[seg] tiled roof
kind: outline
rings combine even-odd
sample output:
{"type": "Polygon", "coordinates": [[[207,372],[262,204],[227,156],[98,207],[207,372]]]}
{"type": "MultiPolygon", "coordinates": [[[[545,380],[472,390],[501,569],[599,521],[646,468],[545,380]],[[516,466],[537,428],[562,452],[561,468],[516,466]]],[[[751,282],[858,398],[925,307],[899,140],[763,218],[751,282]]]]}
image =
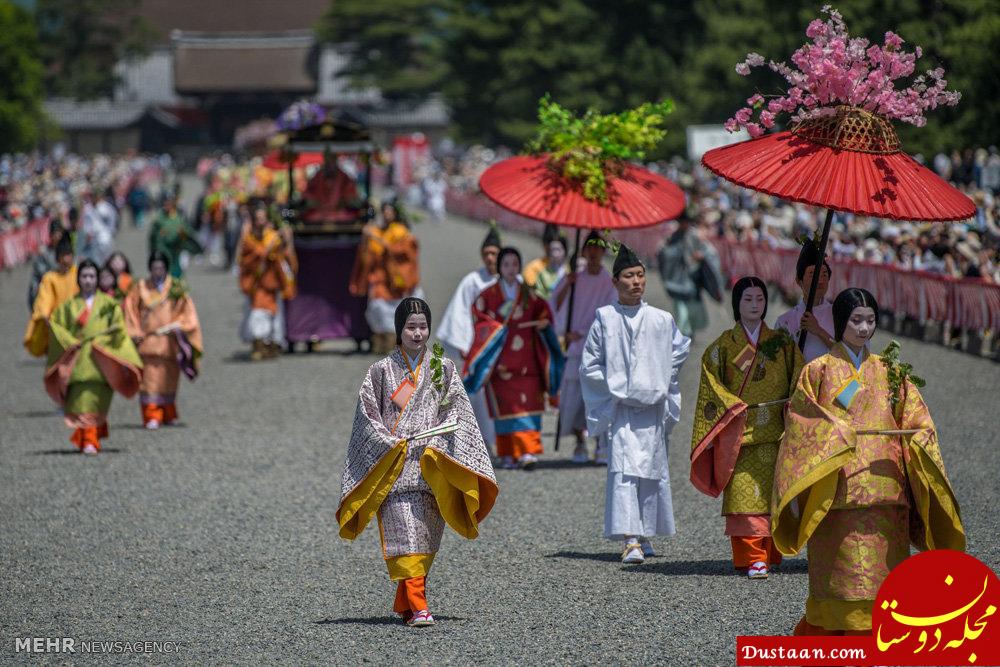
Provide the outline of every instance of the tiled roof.
{"type": "Polygon", "coordinates": [[[45,101],[44,105],[47,113],[60,128],[68,130],[99,129],[114,129],[127,127],[139,121],[146,112],[146,105],[142,103],[126,102],[114,102],[109,100],[79,101],[64,99],[51,99],[45,101]]]}
{"type": "Polygon", "coordinates": [[[450,120],[447,107],[441,97],[434,95],[417,104],[405,104],[385,105],[381,108],[369,111],[365,115],[365,120],[370,127],[377,128],[390,128],[416,126],[445,126],[449,124],[450,120]]]}
{"type": "Polygon", "coordinates": [[[255,92],[310,93],[315,92],[317,84],[309,61],[315,42],[311,31],[293,31],[278,33],[194,33],[175,31],[172,36],[174,51],[174,89],[181,94],[232,92],[255,92]]]}
{"type": "Polygon", "coordinates": [[[142,0],[137,11],[155,31],[163,44],[169,43],[171,32],[175,30],[192,31],[267,31],[312,30],[330,5],[330,0],[142,0]]]}

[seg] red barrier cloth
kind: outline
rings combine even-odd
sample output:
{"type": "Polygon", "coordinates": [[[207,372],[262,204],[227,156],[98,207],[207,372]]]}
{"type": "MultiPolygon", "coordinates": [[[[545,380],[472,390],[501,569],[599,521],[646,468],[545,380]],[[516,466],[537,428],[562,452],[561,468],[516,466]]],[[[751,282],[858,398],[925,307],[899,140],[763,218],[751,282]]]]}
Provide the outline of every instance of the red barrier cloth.
{"type": "Polygon", "coordinates": [[[46,217],[31,221],[21,228],[11,230],[0,234],[0,269],[12,268],[27,261],[42,247],[48,243],[48,231],[49,221],[46,217]]]}
{"type": "MultiPolygon", "coordinates": [[[[975,330],[1000,330],[1000,286],[978,278],[957,279],[924,271],[911,271],[885,264],[869,264],[850,259],[827,257],[833,271],[829,292],[831,297],[849,286],[862,287],[872,292],[884,310],[899,313],[922,322],[948,322],[957,328],[975,330]]],[[[775,248],[760,242],[738,242],[723,238],[715,238],[710,241],[719,253],[721,266],[732,284],[741,276],[755,275],[791,294],[797,291],[794,268],[798,253],[798,248],[775,248]]],[[[512,213],[479,194],[450,191],[447,196],[449,212],[480,220],[496,219],[502,227],[540,235],[543,225],[537,221],[512,213]]],[[[631,247],[647,261],[652,262],[658,249],[674,229],[669,224],[640,229],[616,231],[614,236],[631,247]]]]}

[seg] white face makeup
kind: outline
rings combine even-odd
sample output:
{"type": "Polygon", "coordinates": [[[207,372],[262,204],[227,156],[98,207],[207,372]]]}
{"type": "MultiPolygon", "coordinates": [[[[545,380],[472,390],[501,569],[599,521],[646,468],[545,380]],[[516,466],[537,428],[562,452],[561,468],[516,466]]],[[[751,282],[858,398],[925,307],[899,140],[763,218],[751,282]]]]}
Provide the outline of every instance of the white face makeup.
{"type": "Polygon", "coordinates": [[[766,305],[766,300],[763,291],[760,287],[749,287],[743,291],[739,304],[740,321],[746,326],[751,328],[755,328],[762,318],[766,305]]]}
{"type": "Polygon", "coordinates": [[[853,310],[846,324],[842,338],[843,342],[856,350],[860,350],[871,337],[876,329],[876,318],[874,310],[869,307],[859,306],[853,310]]]}
{"type": "Polygon", "coordinates": [[[97,290],[98,280],[97,270],[88,266],[81,270],[78,275],[78,279],[80,290],[83,296],[88,297],[92,295],[97,290]]]}
{"type": "Polygon", "coordinates": [[[429,336],[429,328],[426,316],[421,313],[409,315],[401,333],[402,347],[411,355],[415,355],[422,350],[429,336]]]}

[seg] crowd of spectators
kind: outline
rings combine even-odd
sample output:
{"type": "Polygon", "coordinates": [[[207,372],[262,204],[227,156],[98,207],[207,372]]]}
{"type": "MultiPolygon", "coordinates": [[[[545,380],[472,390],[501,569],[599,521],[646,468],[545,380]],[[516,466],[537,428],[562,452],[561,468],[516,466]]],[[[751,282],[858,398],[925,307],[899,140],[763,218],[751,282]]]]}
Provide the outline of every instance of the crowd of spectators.
{"type": "MultiPolygon", "coordinates": [[[[936,155],[928,166],[968,195],[977,205],[976,217],[968,221],[944,224],[917,221],[901,222],[840,213],[835,215],[830,240],[830,251],[834,256],[867,262],[889,264],[908,270],[919,270],[956,277],[978,277],[1000,284],[1000,155],[996,147],[936,155]]],[[[797,239],[804,235],[812,236],[822,221],[823,212],[811,207],[786,201],[739,187],[715,176],[700,165],[675,158],[669,161],[652,163],[646,166],[678,184],[688,194],[691,212],[696,216],[703,235],[720,235],[733,240],[763,242],[778,247],[797,247],[797,239]]],[[[443,157],[442,162],[450,187],[469,192],[476,190],[479,176],[488,165],[510,155],[508,151],[475,146],[460,154],[443,157]]]]}
{"type": "Polygon", "coordinates": [[[64,228],[74,230],[80,226],[83,210],[104,200],[118,211],[128,206],[138,224],[160,201],[163,194],[173,188],[171,165],[169,155],[152,157],[132,155],[114,157],[103,155],[83,156],[56,152],[51,154],[0,154],[0,233],[20,228],[34,220],[47,219],[61,222],[64,228]]]}

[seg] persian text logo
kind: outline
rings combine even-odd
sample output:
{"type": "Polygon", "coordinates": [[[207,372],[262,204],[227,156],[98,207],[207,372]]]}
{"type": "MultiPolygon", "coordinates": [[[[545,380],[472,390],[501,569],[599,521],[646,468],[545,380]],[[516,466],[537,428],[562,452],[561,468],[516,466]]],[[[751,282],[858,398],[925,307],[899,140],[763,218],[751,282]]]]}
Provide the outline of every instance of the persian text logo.
{"type": "Polygon", "coordinates": [[[81,640],[70,637],[20,637],[14,639],[14,653],[65,653],[69,654],[84,653],[138,654],[147,653],[175,653],[179,651],[180,643],[176,641],[163,641],[81,640]]]}
{"type": "Polygon", "coordinates": [[[994,617],[1000,604],[1000,580],[990,568],[976,558],[962,552],[947,550],[932,550],[912,556],[893,569],[881,586],[872,611],[872,630],[880,659],[890,664],[940,665],[952,664],[1000,664],[1000,633],[994,617]]]}

